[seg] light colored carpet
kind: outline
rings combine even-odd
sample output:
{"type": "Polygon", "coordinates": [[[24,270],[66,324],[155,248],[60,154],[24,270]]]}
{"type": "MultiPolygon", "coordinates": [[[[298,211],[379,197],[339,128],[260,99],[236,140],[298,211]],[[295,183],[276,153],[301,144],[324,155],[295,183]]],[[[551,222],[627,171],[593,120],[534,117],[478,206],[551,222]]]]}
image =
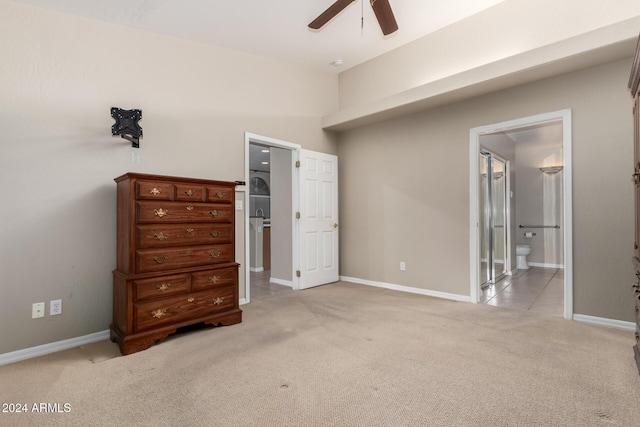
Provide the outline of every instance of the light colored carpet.
{"type": "Polygon", "coordinates": [[[0,367],[1,403],[57,403],[70,405],[70,413],[0,413],[0,425],[28,426],[483,426],[640,426],[640,379],[632,356],[633,333],[588,325],[533,313],[455,302],[341,282],[304,291],[283,293],[245,305],[243,324],[218,328],[205,328],[176,335],[148,350],[121,358],[114,343],[107,341],[0,367]]]}

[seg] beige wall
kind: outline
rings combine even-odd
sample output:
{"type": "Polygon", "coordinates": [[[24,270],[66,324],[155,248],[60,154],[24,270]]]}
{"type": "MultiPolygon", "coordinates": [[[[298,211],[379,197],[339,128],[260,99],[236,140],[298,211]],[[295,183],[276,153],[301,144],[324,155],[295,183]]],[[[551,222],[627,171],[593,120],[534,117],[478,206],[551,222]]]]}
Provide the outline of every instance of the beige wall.
{"type": "Polygon", "coordinates": [[[270,147],[272,195],[271,200],[272,215],[271,220],[271,278],[282,284],[293,281],[292,272],[293,238],[292,231],[293,227],[292,204],[292,150],[270,147]]]}
{"type": "Polygon", "coordinates": [[[632,170],[632,142],[631,99],[626,89],[631,61],[625,60],[475,98],[470,100],[352,130],[340,135],[338,154],[340,158],[341,275],[461,295],[469,295],[469,132],[471,128],[568,108],[572,109],[573,129],[574,313],[629,321],[633,321],[633,303],[628,286],[633,276],[630,260],[633,246],[633,195],[629,177],[632,170]],[[399,271],[399,261],[406,261],[406,272],[399,271]]]}
{"type": "Polygon", "coordinates": [[[111,272],[115,267],[115,177],[129,171],[228,180],[244,180],[244,131],[303,144],[305,148],[336,154],[335,138],[321,130],[321,117],[333,111],[337,104],[337,77],[257,56],[203,45],[0,0],[0,182],[3,199],[0,208],[0,269],[2,276],[0,311],[0,354],[105,330],[111,321],[111,272]],[[139,163],[132,163],[130,143],[110,135],[112,106],[142,109],[144,134],[139,151],[139,163]],[[54,299],[63,299],[63,315],[39,319],[31,320],[31,304],[54,299]]]}
{"type": "Polygon", "coordinates": [[[425,92],[435,96],[447,91],[467,86],[483,79],[490,80],[502,76],[512,79],[515,73],[549,62],[555,63],[564,56],[576,55],[629,38],[636,38],[640,21],[640,2],[633,0],[508,0],[358,66],[340,73],[340,110],[368,111],[366,107],[373,105],[389,107],[384,99],[396,95],[403,95],[390,103],[413,99],[411,90],[439,81],[443,81],[425,92]],[[459,87],[442,79],[460,75],[459,87]],[[461,75],[473,69],[473,75],[461,75]]]}

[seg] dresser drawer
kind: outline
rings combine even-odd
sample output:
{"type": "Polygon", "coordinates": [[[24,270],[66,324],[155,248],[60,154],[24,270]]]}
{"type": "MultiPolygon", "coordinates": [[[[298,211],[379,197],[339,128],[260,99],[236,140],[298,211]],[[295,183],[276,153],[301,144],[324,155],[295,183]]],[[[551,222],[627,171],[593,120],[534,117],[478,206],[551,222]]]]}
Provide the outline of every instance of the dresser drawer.
{"type": "Polygon", "coordinates": [[[220,245],[192,246],[176,248],[158,249],[141,249],[136,251],[136,273],[142,273],[160,271],[213,264],[230,262],[234,261],[233,244],[222,244],[220,245]]]}
{"type": "Polygon", "coordinates": [[[223,268],[205,271],[191,274],[192,284],[192,290],[203,290],[218,287],[235,286],[237,274],[237,267],[226,267],[223,268]]]}
{"type": "Polygon", "coordinates": [[[134,318],[135,328],[137,332],[156,328],[163,325],[177,323],[182,321],[202,319],[225,311],[235,306],[235,290],[232,286],[208,291],[185,294],[177,297],[162,299],[134,305],[134,318]]]}
{"type": "Polygon", "coordinates": [[[206,199],[206,187],[201,185],[189,184],[175,184],[176,191],[176,195],[175,200],[182,201],[189,201],[204,202],[206,199]]]}
{"type": "Polygon", "coordinates": [[[200,224],[160,225],[140,225],[136,227],[136,239],[137,247],[142,248],[156,248],[160,247],[211,244],[231,243],[233,240],[233,230],[231,224],[200,224]]]}
{"type": "Polygon", "coordinates": [[[136,198],[140,199],[171,200],[173,197],[174,187],[173,183],[138,180],[140,181],[136,181],[136,198]]]}
{"type": "Polygon", "coordinates": [[[188,222],[213,222],[232,223],[232,210],[230,205],[204,203],[166,202],[140,201],[136,203],[136,218],[138,223],[165,223],[188,222]]]}
{"type": "Polygon", "coordinates": [[[170,296],[182,293],[187,293],[189,290],[189,276],[185,274],[183,275],[164,276],[160,278],[137,280],[133,281],[134,291],[134,298],[139,301],[170,296]]]}
{"type": "Polygon", "coordinates": [[[234,193],[234,191],[228,187],[220,186],[207,186],[207,195],[208,193],[207,201],[211,202],[220,203],[232,203],[232,196],[234,193]]]}

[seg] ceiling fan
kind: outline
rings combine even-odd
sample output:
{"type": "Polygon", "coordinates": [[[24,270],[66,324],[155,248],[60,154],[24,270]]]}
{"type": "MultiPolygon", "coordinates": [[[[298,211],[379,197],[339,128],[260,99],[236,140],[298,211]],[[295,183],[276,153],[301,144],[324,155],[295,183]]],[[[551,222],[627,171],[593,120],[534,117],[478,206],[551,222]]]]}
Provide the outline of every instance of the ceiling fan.
{"type": "MultiPolygon", "coordinates": [[[[398,26],[388,0],[369,0],[380,26],[382,31],[385,36],[393,33],[398,30],[398,26]]],[[[310,28],[318,30],[327,23],[348,6],[357,0],[337,0],[327,9],[308,25],[310,28]]]]}

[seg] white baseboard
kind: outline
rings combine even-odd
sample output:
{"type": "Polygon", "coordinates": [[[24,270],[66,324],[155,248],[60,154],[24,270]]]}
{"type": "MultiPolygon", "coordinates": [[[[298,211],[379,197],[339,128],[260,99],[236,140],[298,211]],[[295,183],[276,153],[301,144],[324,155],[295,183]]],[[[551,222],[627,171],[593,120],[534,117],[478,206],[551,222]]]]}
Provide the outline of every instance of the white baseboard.
{"type": "Polygon", "coordinates": [[[239,301],[239,305],[243,305],[247,304],[247,302],[246,298],[240,298],[239,301]]]}
{"type": "Polygon", "coordinates": [[[251,267],[249,268],[250,272],[260,272],[264,271],[264,268],[262,267],[251,267]]]}
{"type": "Polygon", "coordinates": [[[530,266],[548,268],[555,268],[564,269],[564,265],[560,264],[539,263],[535,262],[528,262],[529,267],[530,266]]]}
{"type": "Polygon", "coordinates": [[[269,281],[271,283],[277,284],[293,288],[293,282],[288,280],[279,279],[277,278],[271,277],[269,281]]]}
{"type": "Polygon", "coordinates": [[[20,361],[45,355],[91,343],[104,340],[110,338],[110,331],[108,330],[103,331],[83,336],[46,344],[12,352],[0,354],[0,366],[20,361]]]}
{"type": "Polygon", "coordinates": [[[637,325],[633,322],[622,321],[613,319],[597,317],[585,315],[577,314],[573,314],[573,320],[585,323],[618,329],[629,331],[635,331],[637,325]]]}
{"type": "Polygon", "coordinates": [[[376,287],[405,292],[417,294],[439,298],[462,302],[471,302],[470,296],[442,292],[423,289],[388,283],[372,281],[368,280],[344,276],[340,276],[340,280],[366,285],[376,287]]]}

